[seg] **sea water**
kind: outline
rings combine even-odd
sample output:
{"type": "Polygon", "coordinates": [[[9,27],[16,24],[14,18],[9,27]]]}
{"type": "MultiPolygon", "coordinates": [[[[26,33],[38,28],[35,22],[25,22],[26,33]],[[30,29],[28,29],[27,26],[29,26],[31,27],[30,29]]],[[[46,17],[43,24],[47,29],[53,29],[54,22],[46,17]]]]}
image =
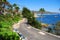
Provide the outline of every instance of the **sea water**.
{"type": "Polygon", "coordinates": [[[49,26],[52,30],[53,32],[54,30],[55,25],[53,25],[51,24],[56,24],[59,20],[60,22],[60,14],[56,13],[58,14],[37,14],[38,17],[36,17],[36,20],[43,23],[52,25],[53,26],[49,26]]]}

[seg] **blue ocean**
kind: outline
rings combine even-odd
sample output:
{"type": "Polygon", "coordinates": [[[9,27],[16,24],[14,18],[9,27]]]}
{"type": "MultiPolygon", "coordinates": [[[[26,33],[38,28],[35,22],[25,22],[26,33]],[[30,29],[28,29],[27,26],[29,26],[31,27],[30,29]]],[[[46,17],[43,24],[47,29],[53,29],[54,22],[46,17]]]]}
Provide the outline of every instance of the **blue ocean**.
{"type": "Polygon", "coordinates": [[[36,15],[40,17],[36,17],[36,20],[43,23],[50,24],[56,24],[59,20],[60,22],[60,14],[52,14],[46,15],[48,14],[43,15],[45,14],[39,15],[40,14],[36,15]],[[41,18],[41,16],[42,16],[42,17],[41,18]]]}
{"type": "MultiPolygon", "coordinates": [[[[48,28],[45,29],[51,28],[53,33],[55,32],[54,27],[55,29],[55,25],[58,21],[60,21],[60,14],[56,13],[58,14],[41,14],[43,15],[39,14],[41,15],[37,14],[38,17],[36,17],[36,20],[39,22],[52,25],[51,27],[50,25],[49,27],[48,25],[48,28]],[[54,25],[53,25],[51,24],[55,24],[54,25]]],[[[45,30],[44,29],[44,31],[45,31],[45,30]]]]}

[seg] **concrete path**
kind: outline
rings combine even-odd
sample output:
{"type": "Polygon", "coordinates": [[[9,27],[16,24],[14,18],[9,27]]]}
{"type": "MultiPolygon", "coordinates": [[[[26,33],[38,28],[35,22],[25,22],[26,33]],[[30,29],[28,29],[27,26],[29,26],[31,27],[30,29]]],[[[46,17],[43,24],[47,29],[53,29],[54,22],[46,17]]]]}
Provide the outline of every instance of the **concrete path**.
{"type": "Polygon", "coordinates": [[[21,22],[18,29],[20,33],[21,32],[28,40],[60,40],[60,38],[50,35],[37,29],[30,26],[31,25],[26,24],[27,21],[25,20],[22,22],[21,22]]]}

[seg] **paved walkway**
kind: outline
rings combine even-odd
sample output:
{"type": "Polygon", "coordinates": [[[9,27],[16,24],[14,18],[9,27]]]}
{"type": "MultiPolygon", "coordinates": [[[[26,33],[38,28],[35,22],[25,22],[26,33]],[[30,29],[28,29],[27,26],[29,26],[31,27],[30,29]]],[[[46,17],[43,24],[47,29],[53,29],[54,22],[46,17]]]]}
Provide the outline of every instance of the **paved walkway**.
{"type": "Polygon", "coordinates": [[[20,32],[29,40],[60,40],[60,38],[50,35],[48,34],[50,33],[42,32],[42,31],[32,27],[31,26],[26,24],[27,21],[24,19],[22,20],[21,20],[16,24],[13,25],[13,28],[17,28],[19,31],[20,32]]]}
{"type": "Polygon", "coordinates": [[[13,26],[13,28],[18,29],[20,26],[21,22],[24,22],[25,18],[21,19],[23,20],[18,21],[18,23],[15,23],[13,26]]]}
{"type": "Polygon", "coordinates": [[[26,19],[25,21],[20,23],[20,27],[18,28],[19,32],[20,32],[26,37],[27,37],[28,40],[60,40],[60,38],[50,35],[37,29],[32,27],[31,26],[26,24],[26,19]]]}

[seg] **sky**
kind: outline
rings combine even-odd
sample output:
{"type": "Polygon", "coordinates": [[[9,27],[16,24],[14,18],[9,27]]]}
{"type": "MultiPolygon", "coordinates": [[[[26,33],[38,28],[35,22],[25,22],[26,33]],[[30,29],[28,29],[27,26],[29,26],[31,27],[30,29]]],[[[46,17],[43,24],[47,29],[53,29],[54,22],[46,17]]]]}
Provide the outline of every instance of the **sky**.
{"type": "Polygon", "coordinates": [[[7,0],[12,4],[16,3],[20,8],[21,9],[24,7],[26,7],[31,10],[37,11],[41,8],[43,8],[47,11],[54,12],[59,12],[59,10],[58,10],[60,7],[60,0],[7,0]]]}

